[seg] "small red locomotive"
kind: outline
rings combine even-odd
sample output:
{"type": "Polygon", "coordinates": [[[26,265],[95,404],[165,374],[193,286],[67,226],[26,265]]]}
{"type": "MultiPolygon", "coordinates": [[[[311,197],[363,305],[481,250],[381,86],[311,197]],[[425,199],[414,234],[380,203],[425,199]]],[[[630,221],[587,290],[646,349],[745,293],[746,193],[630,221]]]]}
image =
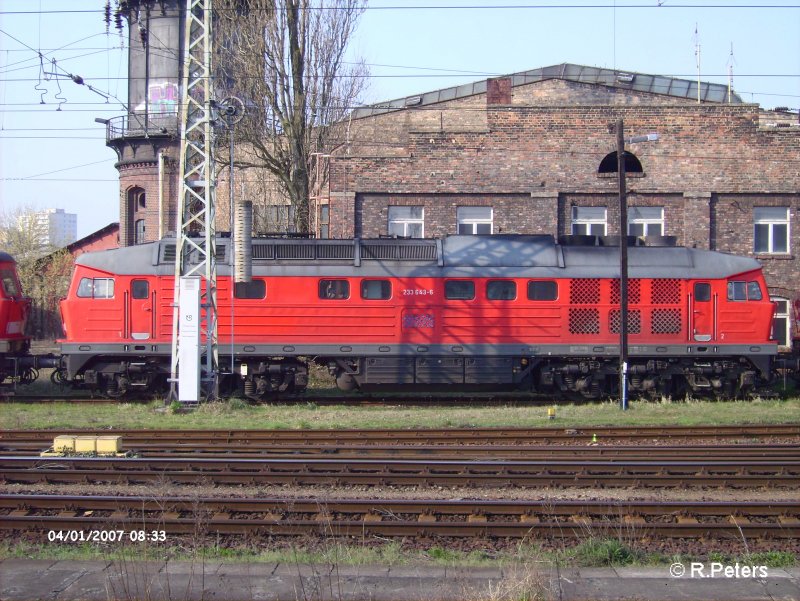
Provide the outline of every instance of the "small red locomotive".
{"type": "MultiPolygon", "coordinates": [[[[452,236],[442,239],[311,240],[254,239],[252,243],[253,278],[250,283],[232,284],[232,248],[225,237],[217,241],[218,277],[217,304],[221,382],[231,390],[239,388],[253,398],[305,389],[309,362],[326,366],[342,389],[514,389],[595,399],[617,393],[620,332],[619,251],[601,239],[556,242],[551,236],[489,236],[452,236]]],[[[666,245],[661,238],[655,244],[629,247],[629,384],[632,394],[647,396],[698,394],[734,396],[769,380],[778,345],[770,338],[774,309],[758,262],[751,258],[666,245]]],[[[66,336],[62,343],[63,378],[113,396],[166,388],[170,367],[175,239],[79,256],[69,292],[61,307],[66,336]]]]}
{"type": "Polygon", "coordinates": [[[30,309],[30,300],[23,295],[16,267],[16,262],[12,256],[5,252],[0,251],[0,385],[12,383],[28,383],[35,380],[37,374],[33,368],[35,361],[29,354],[31,338],[25,334],[25,328],[30,309]]]}

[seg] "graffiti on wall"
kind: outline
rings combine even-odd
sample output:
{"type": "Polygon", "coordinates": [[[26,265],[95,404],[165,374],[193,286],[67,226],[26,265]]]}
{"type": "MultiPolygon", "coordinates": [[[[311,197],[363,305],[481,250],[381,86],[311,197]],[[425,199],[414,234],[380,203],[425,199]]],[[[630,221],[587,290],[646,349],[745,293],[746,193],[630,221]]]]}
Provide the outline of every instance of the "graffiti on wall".
{"type": "Polygon", "coordinates": [[[143,112],[147,109],[151,113],[173,114],[177,113],[178,105],[180,99],[178,86],[175,82],[165,81],[164,82],[152,83],[148,86],[148,100],[149,108],[142,103],[135,107],[135,112],[143,112]]]}

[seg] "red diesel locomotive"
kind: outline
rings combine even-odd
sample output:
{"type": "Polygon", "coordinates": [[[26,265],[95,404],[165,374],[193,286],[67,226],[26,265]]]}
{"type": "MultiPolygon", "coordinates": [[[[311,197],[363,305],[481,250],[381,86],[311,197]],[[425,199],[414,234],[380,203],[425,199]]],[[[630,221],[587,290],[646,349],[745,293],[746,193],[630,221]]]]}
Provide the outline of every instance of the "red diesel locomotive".
{"type": "Polygon", "coordinates": [[[41,367],[57,367],[59,360],[51,355],[36,357],[29,354],[31,338],[24,332],[30,309],[30,299],[24,296],[18,275],[14,258],[6,252],[0,251],[0,386],[19,383],[25,384],[34,381],[38,376],[37,369],[41,367]]]}
{"type": "MultiPolygon", "coordinates": [[[[230,390],[238,387],[254,399],[278,392],[304,390],[310,361],[327,367],[342,389],[385,387],[396,389],[515,389],[592,398],[617,393],[620,318],[619,255],[616,246],[557,244],[551,236],[499,236],[453,236],[438,240],[319,240],[255,239],[252,243],[253,279],[250,283],[232,285],[232,251],[228,239],[218,239],[218,324],[221,382],[230,390]]],[[[672,246],[632,246],[629,250],[629,384],[632,393],[651,396],[702,393],[733,396],[769,379],[777,347],[770,334],[774,309],[758,262],[751,258],[672,246]]],[[[61,307],[66,336],[62,342],[62,378],[114,396],[166,388],[170,367],[175,239],[79,256],[69,292],[61,307]]]]}

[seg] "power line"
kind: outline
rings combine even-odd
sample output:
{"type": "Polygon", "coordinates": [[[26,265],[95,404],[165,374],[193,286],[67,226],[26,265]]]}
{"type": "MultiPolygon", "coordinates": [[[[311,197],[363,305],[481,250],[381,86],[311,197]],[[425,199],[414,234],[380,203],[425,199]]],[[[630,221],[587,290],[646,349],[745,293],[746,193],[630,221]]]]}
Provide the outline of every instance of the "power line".
{"type": "MultiPolygon", "coordinates": [[[[380,6],[368,5],[363,10],[370,11],[416,11],[477,10],[547,10],[562,9],[569,10],[592,9],[648,9],[661,11],[665,9],[788,9],[800,9],[800,4],[655,4],[651,3],[641,4],[598,3],[578,4],[527,3],[525,4],[505,4],[501,5],[491,4],[432,4],[428,5],[420,4],[404,4],[380,6]]],[[[65,9],[63,10],[16,11],[0,11],[0,15],[73,14],[103,14],[102,9],[65,9]]],[[[309,10],[330,11],[351,10],[347,8],[327,6],[312,6],[309,10]]],[[[214,9],[219,13],[237,13],[236,9],[214,9]]],[[[249,10],[265,12],[272,10],[268,8],[254,8],[249,10]]]]}

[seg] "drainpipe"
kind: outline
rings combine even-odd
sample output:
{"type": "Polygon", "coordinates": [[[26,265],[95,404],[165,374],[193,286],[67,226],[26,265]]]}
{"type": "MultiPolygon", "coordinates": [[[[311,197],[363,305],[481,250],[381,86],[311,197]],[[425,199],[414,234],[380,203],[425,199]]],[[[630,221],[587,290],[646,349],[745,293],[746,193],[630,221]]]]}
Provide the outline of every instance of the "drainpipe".
{"type": "Polygon", "coordinates": [[[162,240],[164,233],[164,211],[163,202],[164,198],[163,189],[163,179],[164,173],[165,153],[163,149],[159,151],[158,158],[158,240],[162,240]]]}

